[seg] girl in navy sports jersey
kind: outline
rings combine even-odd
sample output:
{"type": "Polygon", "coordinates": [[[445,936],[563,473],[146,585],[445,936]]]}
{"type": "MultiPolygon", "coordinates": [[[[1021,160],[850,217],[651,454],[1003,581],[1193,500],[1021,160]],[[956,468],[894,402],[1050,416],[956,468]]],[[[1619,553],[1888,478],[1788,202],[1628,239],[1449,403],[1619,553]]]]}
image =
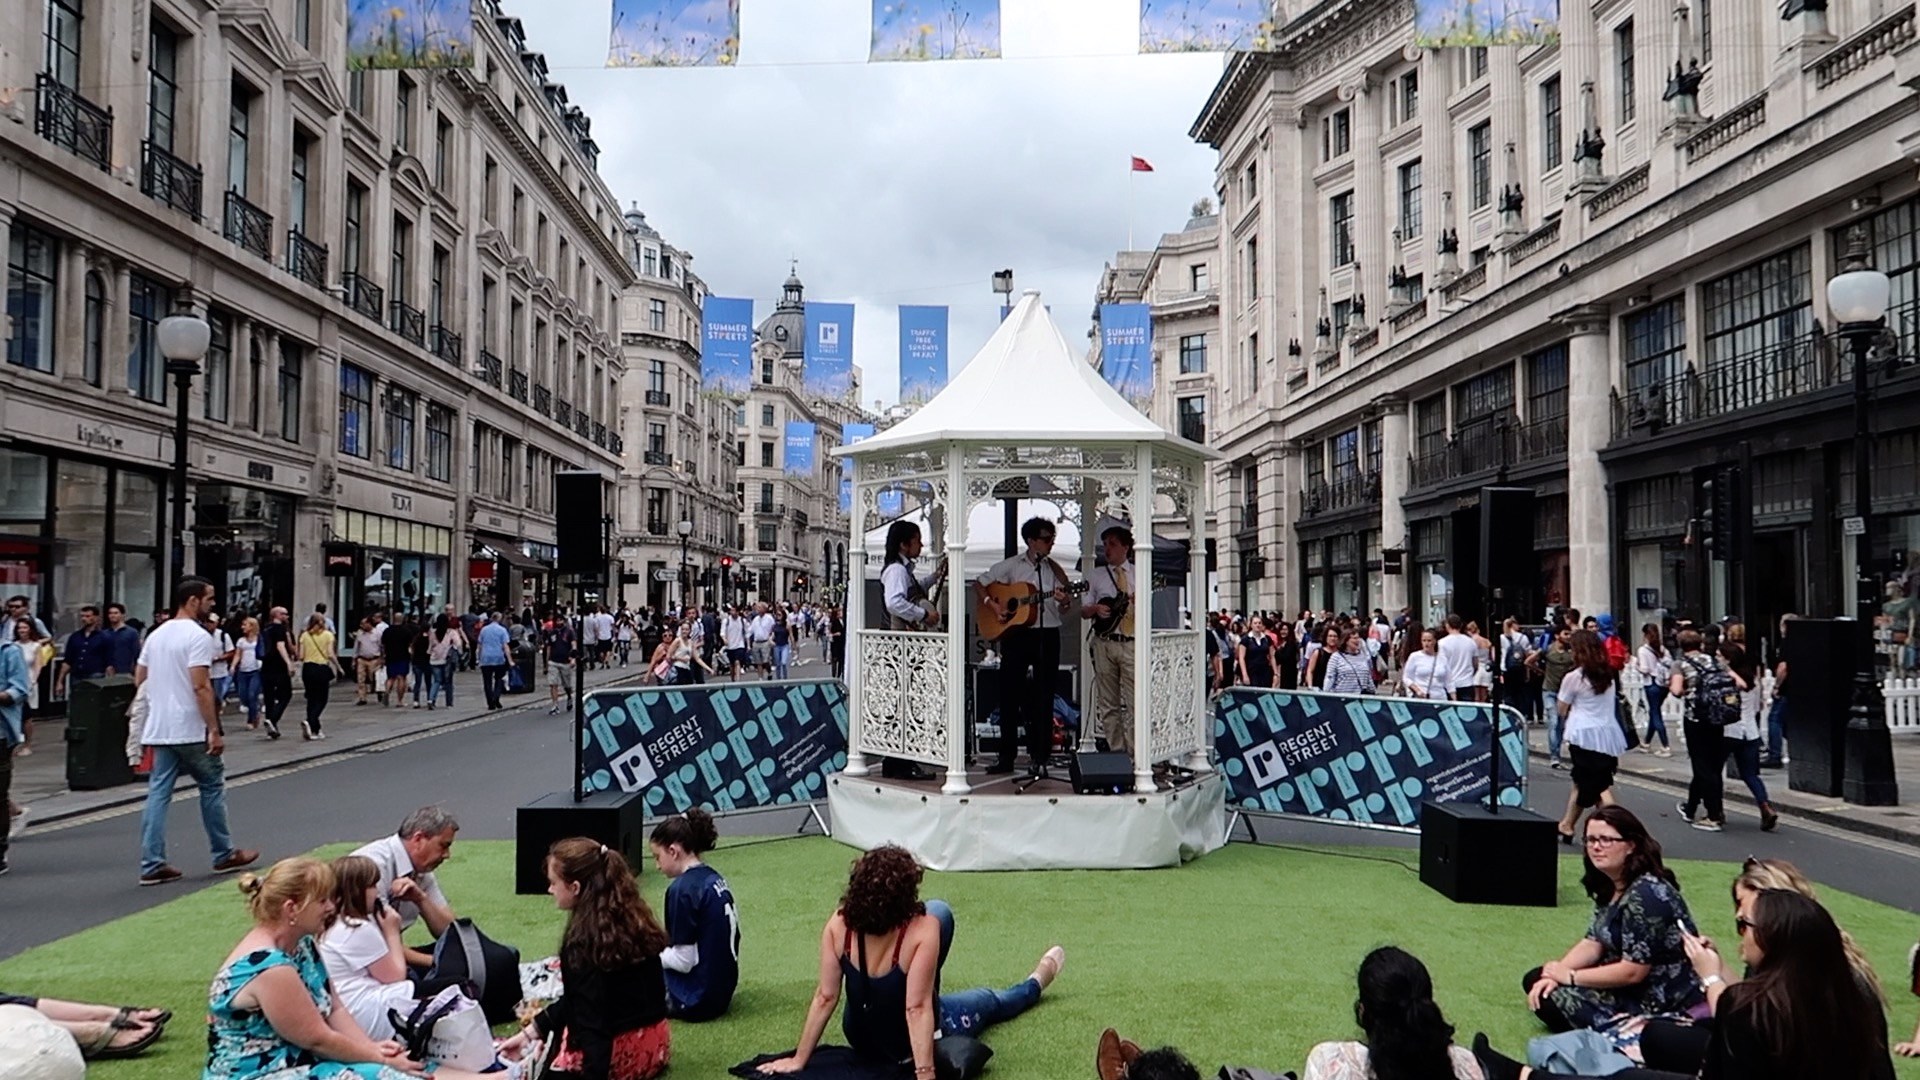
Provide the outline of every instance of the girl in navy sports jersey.
{"type": "Polygon", "coordinates": [[[739,920],[735,900],[725,879],[699,858],[716,845],[717,831],[709,813],[697,808],[661,821],[650,837],[651,849],[660,871],[671,879],[665,895],[665,922],[670,944],[662,954],[671,1016],[678,1020],[705,1021],[725,1014],[738,984],[739,920]]]}

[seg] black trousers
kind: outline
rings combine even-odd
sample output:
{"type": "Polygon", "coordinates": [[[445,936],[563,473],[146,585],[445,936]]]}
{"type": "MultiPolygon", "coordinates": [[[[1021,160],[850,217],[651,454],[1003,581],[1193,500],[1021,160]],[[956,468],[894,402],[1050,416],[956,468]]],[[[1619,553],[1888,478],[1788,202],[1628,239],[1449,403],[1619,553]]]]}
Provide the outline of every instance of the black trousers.
{"type": "Polygon", "coordinates": [[[1704,807],[1706,816],[1715,821],[1725,821],[1723,802],[1724,782],[1723,771],[1728,750],[1723,728],[1686,720],[1683,729],[1692,771],[1685,808],[1690,811],[1697,811],[1704,807]]]}
{"type": "Polygon", "coordinates": [[[1032,767],[1038,769],[1046,764],[1051,752],[1053,715],[1052,704],[1060,663],[1061,645],[1059,628],[1016,627],[1007,631],[1000,640],[1001,662],[999,673],[1000,726],[999,760],[1009,764],[1015,759],[1017,727],[1026,727],[1026,744],[1032,767]]]}
{"type": "Polygon", "coordinates": [[[321,714],[328,703],[333,675],[332,669],[327,665],[308,662],[302,665],[302,677],[306,706],[306,724],[313,733],[318,734],[321,726],[321,714]]]}
{"type": "Polygon", "coordinates": [[[291,674],[283,668],[276,665],[263,665],[261,669],[262,688],[264,696],[266,717],[275,724],[279,723],[291,700],[292,694],[291,674]]]}
{"type": "MultiPolygon", "coordinates": [[[[13,770],[11,749],[0,743],[0,815],[10,815],[11,809],[10,792],[13,770]]],[[[0,816],[0,862],[4,862],[8,851],[8,835],[11,830],[12,822],[10,816],[0,816]]]]}

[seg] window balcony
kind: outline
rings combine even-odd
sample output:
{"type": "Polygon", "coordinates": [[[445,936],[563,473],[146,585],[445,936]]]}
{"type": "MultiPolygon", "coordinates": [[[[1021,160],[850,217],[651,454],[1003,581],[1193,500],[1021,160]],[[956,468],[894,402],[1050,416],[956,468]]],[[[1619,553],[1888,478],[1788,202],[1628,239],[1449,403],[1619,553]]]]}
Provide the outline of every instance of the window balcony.
{"type": "MultiPolygon", "coordinates": [[[[1738,355],[1704,368],[1689,366],[1671,375],[1643,382],[1625,396],[1610,394],[1613,412],[1612,435],[1616,441],[1637,437],[1650,437],[1668,426],[1728,416],[1787,401],[1848,383],[1852,377],[1851,352],[1816,332],[1769,347],[1738,355]]],[[[1889,320],[1899,326],[1899,318],[1889,320]]]]}
{"type": "Polygon", "coordinates": [[[1530,462],[1548,460],[1564,456],[1567,450],[1568,430],[1566,415],[1543,418],[1517,428],[1515,449],[1517,462],[1530,462]]]}
{"type": "Polygon", "coordinates": [[[658,520],[649,520],[646,525],[647,534],[651,536],[667,536],[671,532],[667,522],[658,520]]]}
{"type": "Polygon", "coordinates": [[[273,219],[267,212],[251,203],[236,191],[227,191],[226,196],[223,235],[246,250],[265,260],[271,261],[271,238],[273,219]]]}
{"type": "Polygon", "coordinates": [[[1378,505],[1381,491],[1379,474],[1354,474],[1340,475],[1330,481],[1322,480],[1310,483],[1302,493],[1302,508],[1306,515],[1347,510],[1378,505]]]}
{"type": "Polygon", "coordinates": [[[785,503],[759,502],[753,506],[753,513],[760,515],[783,516],[786,510],[785,503]]]}
{"type": "Polygon", "coordinates": [[[404,300],[396,299],[389,304],[389,328],[405,340],[424,347],[426,338],[426,317],[424,311],[410,306],[404,300]]]}
{"type": "Polygon", "coordinates": [[[571,427],[573,420],[573,410],[571,404],[562,399],[555,399],[553,417],[562,427],[571,427]]]}
{"type": "Polygon", "coordinates": [[[483,349],[480,353],[480,359],[478,375],[480,381],[497,389],[502,386],[502,362],[499,357],[483,349]]]}
{"type": "Polygon", "coordinates": [[[380,322],[385,304],[383,289],[364,276],[357,273],[348,273],[343,275],[341,282],[344,301],[349,308],[376,322],[380,322]]]}
{"type": "Polygon", "coordinates": [[[462,336],[443,325],[435,325],[432,329],[430,337],[430,347],[435,356],[457,368],[463,363],[464,345],[462,336]]]}
{"type": "Polygon", "coordinates": [[[576,434],[585,437],[590,437],[592,421],[591,416],[584,408],[576,406],[574,410],[574,417],[573,428],[576,434]]]}
{"type": "Polygon", "coordinates": [[[672,401],[670,392],[655,390],[646,390],[644,398],[645,404],[650,406],[671,407],[672,401]]]}
{"type": "Polygon", "coordinates": [[[94,163],[104,171],[110,171],[113,119],[112,111],[93,104],[76,91],[43,72],[36,77],[35,130],[37,134],[94,163]]]}
{"type": "Polygon", "coordinates": [[[142,192],[162,203],[186,214],[198,223],[202,215],[203,174],[201,169],[146,140],[143,144],[142,179],[142,192]]]}
{"type": "Polygon", "coordinates": [[[657,449],[649,449],[643,453],[643,463],[648,466],[672,467],[673,461],[671,454],[665,450],[657,449]]]}
{"type": "Polygon", "coordinates": [[[287,245],[287,269],[295,277],[316,288],[325,289],[327,282],[328,249],[306,237],[299,229],[289,230],[287,245]]]}
{"type": "Polygon", "coordinates": [[[805,530],[810,526],[810,516],[804,511],[797,509],[793,510],[793,520],[795,525],[798,529],[805,530]]]}
{"type": "Polygon", "coordinates": [[[616,455],[623,455],[624,451],[624,445],[622,437],[616,432],[610,431],[608,437],[608,449],[616,455]]]}
{"type": "Polygon", "coordinates": [[[606,448],[608,444],[607,440],[608,432],[604,423],[595,421],[592,426],[592,438],[595,444],[602,448],[606,448]]]}
{"type": "Polygon", "coordinates": [[[508,396],[514,400],[524,403],[528,402],[529,392],[529,381],[526,373],[516,369],[509,372],[507,387],[508,396]]]}
{"type": "Polygon", "coordinates": [[[532,404],[535,411],[543,416],[551,415],[553,403],[551,392],[546,386],[536,384],[533,388],[532,404]]]}

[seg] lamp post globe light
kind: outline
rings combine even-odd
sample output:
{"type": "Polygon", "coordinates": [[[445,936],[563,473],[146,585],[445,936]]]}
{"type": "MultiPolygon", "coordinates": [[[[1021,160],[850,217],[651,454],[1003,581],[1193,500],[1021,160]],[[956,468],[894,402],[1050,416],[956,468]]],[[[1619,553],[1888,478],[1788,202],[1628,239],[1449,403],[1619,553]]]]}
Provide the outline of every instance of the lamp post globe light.
{"type": "Polygon", "coordinates": [[[161,604],[170,604],[172,594],[184,576],[185,555],[190,531],[186,516],[187,448],[190,387],[211,344],[211,327],[207,320],[195,314],[190,304],[182,300],[174,313],[161,321],[157,329],[158,346],[164,360],[164,369],[173,379],[175,403],[175,423],[173,436],[172,499],[169,576],[161,604]]]}
{"type": "Polygon", "coordinates": [[[689,577],[688,543],[695,526],[691,520],[683,519],[677,523],[676,528],[681,541],[682,557],[680,562],[681,608],[684,613],[691,605],[691,583],[689,577]]]}
{"type": "Polygon", "coordinates": [[[1868,805],[1892,805],[1898,801],[1883,699],[1876,676],[1874,620],[1878,602],[1876,576],[1872,569],[1872,539],[1869,529],[1872,491],[1870,393],[1872,347],[1883,338],[1891,288],[1889,276],[1871,266],[1865,229],[1857,225],[1851,230],[1840,273],[1827,283],[1828,304],[1840,338],[1851,347],[1853,366],[1853,519],[1848,530],[1853,533],[1855,560],[1855,613],[1861,625],[1863,655],[1855,675],[1845,745],[1843,796],[1847,801],[1868,805]]]}

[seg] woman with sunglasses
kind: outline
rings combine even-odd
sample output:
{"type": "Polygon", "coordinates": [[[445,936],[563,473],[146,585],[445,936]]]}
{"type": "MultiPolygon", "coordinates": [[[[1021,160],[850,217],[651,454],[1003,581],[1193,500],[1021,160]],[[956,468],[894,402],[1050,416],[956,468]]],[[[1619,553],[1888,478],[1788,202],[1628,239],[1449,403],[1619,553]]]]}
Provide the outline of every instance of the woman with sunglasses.
{"type": "Polygon", "coordinates": [[[1585,869],[1582,885],[1594,902],[1595,913],[1586,936],[1562,956],[1530,971],[1522,980],[1530,1009],[1555,1033],[1581,1028],[1611,1030],[1633,1017],[1706,1016],[1705,999],[1685,952],[1684,938],[1695,926],[1674,874],[1664,866],[1661,847],[1632,812],[1617,804],[1598,808],[1587,818],[1583,840],[1585,869]]]}

